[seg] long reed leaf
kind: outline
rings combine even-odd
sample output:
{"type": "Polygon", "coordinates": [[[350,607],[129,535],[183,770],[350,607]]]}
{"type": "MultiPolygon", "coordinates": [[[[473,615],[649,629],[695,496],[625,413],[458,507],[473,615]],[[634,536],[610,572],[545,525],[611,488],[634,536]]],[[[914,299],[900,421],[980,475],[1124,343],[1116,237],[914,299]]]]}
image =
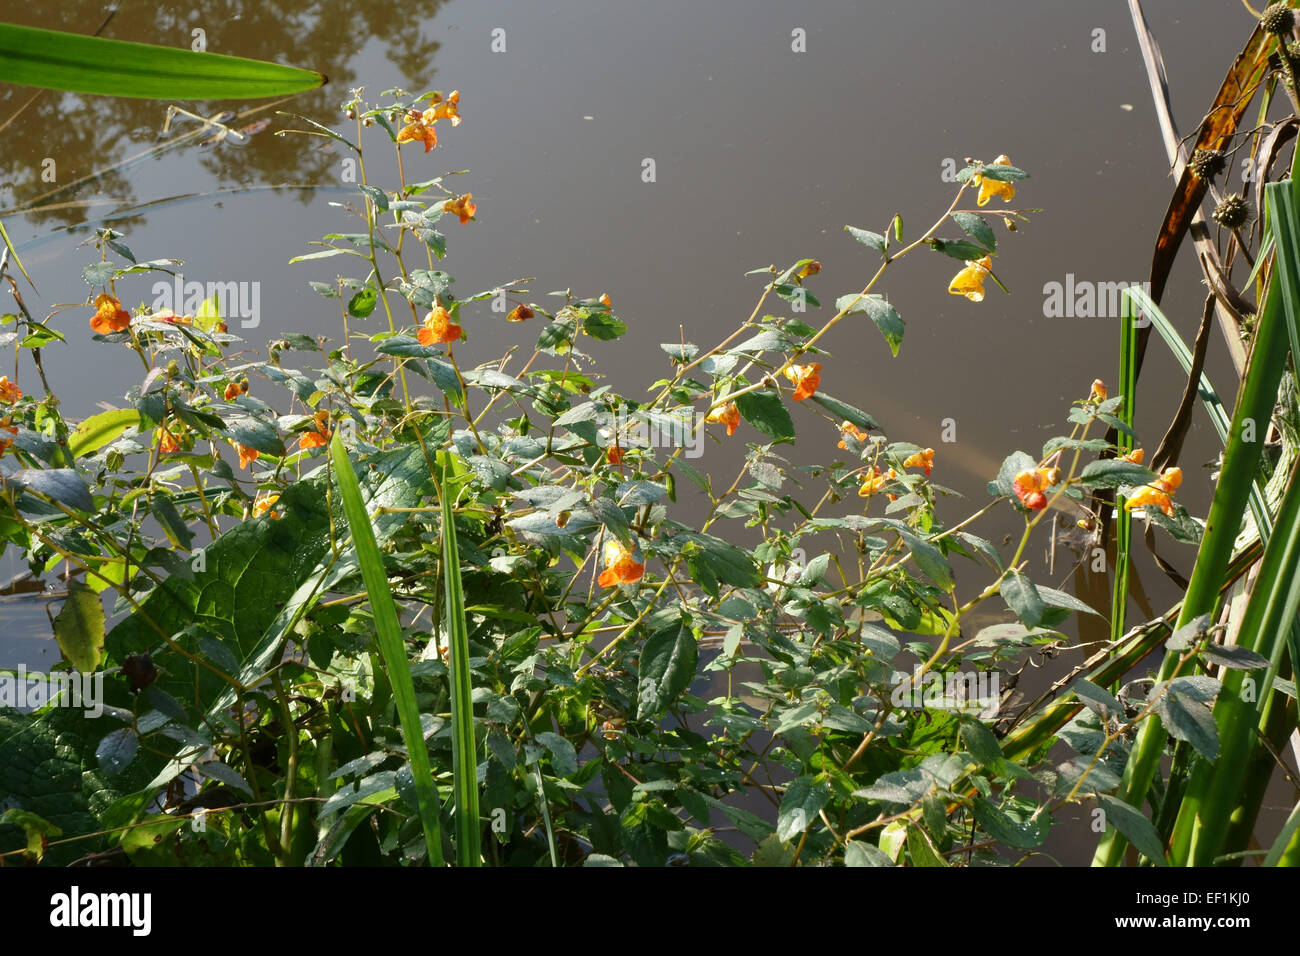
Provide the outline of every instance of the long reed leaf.
{"type": "Polygon", "coordinates": [[[413,776],[413,783],[430,862],[435,866],[444,865],[439,819],[440,807],[423,732],[411,674],[397,612],[369,516],[362,499],[359,482],[337,431],[331,441],[330,453],[363,579],[372,609],[380,652],[388,675],[413,776]]]}
{"type": "Polygon", "coordinates": [[[452,491],[443,472],[439,480],[442,527],[441,541],[445,604],[443,618],[449,645],[449,670],[453,735],[453,767],[457,864],[476,868],[481,862],[479,806],[472,687],[469,659],[470,654],[464,595],[457,548],[452,491]]]}
{"type": "Polygon", "coordinates": [[[219,100],[282,96],[317,88],[326,81],[319,72],[243,58],[2,23],[0,27],[0,82],[61,91],[126,97],[171,100],[219,100]]]}

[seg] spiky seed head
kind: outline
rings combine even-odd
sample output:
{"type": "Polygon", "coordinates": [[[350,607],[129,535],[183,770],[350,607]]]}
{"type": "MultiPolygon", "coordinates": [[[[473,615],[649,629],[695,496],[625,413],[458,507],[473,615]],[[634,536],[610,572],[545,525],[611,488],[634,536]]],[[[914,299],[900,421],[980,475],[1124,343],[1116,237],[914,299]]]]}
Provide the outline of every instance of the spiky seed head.
{"type": "Polygon", "coordinates": [[[1295,26],[1295,16],[1293,11],[1287,3],[1279,2],[1267,7],[1260,21],[1261,27],[1268,33],[1281,37],[1289,35],[1295,26]]]}
{"type": "Polygon", "coordinates": [[[1232,195],[1225,198],[1217,207],[1211,217],[1224,228],[1235,229],[1245,224],[1249,214],[1249,208],[1243,197],[1239,195],[1232,195]]]}

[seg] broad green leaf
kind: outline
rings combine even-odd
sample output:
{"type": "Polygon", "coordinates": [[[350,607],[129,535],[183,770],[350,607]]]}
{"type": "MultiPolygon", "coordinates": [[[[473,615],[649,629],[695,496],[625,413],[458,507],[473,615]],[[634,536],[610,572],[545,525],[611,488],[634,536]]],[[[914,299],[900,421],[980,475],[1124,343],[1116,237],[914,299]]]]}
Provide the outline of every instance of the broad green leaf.
{"type": "Polygon", "coordinates": [[[1098,801],[1105,814],[1107,825],[1113,827],[1125,836],[1130,843],[1158,866],[1167,866],[1163,845],[1152,823],[1142,813],[1123,801],[1104,794],[1098,794],[1098,801]]]}
{"type": "Polygon", "coordinates": [[[82,421],[69,436],[68,443],[69,451],[75,459],[90,454],[114,441],[128,428],[140,424],[140,413],[135,409],[115,409],[94,415],[82,421]]]}
{"type": "Polygon", "coordinates": [[[777,839],[788,840],[802,833],[817,820],[817,815],[829,802],[831,794],[827,784],[813,776],[801,776],[789,784],[783,797],[778,814],[777,839]]]}
{"type": "Polygon", "coordinates": [[[658,717],[679,695],[689,687],[695,675],[698,658],[698,645],[689,627],[683,622],[679,622],[650,636],[642,650],[639,675],[638,720],[658,717]]]}
{"type": "Polygon", "coordinates": [[[904,324],[899,314],[889,302],[879,295],[852,294],[839,297],[836,302],[837,312],[860,313],[868,315],[876,325],[886,340],[894,356],[898,355],[904,332],[904,324]]]}
{"type": "Polygon", "coordinates": [[[54,630],[57,643],[65,659],[82,673],[90,673],[96,670],[103,658],[105,635],[105,618],[99,595],[83,584],[74,580],[68,583],[68,596],[54,621],[54,630]]]}
{"type": "Polygon", "coordinates": [[[766,391],[758,391],[740,395],[735,399],[737,407],[742,417],[761,432],[774,439],[793,438],[795,434],[794,424],[789,412],[779,395],[766,391]]]}

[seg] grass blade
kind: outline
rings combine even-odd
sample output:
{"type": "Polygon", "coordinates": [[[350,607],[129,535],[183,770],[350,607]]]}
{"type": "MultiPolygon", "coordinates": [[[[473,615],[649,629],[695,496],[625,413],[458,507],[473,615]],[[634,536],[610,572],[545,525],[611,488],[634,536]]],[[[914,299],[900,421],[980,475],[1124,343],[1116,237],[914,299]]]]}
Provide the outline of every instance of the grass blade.
{"type": "Polygon", "coordinates": [[[435,866],[443,866],[439,818],[439,802],[432,774],[398,616],[369,517],[362,499],[359,482],[337,431],[331,441],[330,453],[367,593],[370,600],[380,651],[386,668],[411,766],[416,797],[430,862],[435,866]]]}
{"type": "Polygon", "coordinates": [[[169,100],[219,100],[282,96],[318,88],[326,79],[318,72],[250,59],[0,23],[0,82],[71,92],[169,100]]]}
{"type": "Polygon", "coordinates": [[[442,524],[441,545],[445,600],[444,621],[449,643],[449,669],[453,734],[453,766],[457,865],[477,868],[481,861],[477,768],[468,633],[454,519],[454,504],[444,470],[439,482],[442,524]]]}

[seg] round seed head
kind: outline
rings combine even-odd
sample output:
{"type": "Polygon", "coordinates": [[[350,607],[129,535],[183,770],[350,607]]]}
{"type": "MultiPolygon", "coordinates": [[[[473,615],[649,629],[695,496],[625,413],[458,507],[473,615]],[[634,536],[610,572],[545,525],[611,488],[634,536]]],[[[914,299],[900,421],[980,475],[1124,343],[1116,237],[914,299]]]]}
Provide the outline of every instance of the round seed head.
{"type": "Polygon", "coordinates": [[[1223,227],[1230,229],[1235,229],[1245,224],[1249,214],[1249,208],[1243,197],[1239,195],[1232,195],[1225,198],[1213,212],[1212,218],[1223,227]]]}

